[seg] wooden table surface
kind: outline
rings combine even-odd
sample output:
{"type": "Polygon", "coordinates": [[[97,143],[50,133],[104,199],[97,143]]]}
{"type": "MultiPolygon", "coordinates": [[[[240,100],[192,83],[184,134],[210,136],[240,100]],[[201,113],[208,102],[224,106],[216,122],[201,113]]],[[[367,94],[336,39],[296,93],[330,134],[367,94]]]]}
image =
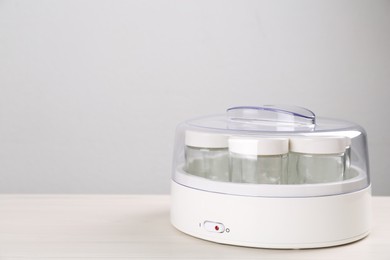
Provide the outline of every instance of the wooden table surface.
{"type": "Polygon", "coordinates": [[[184,234],[172,227],[169,221],[169,196],[165,195],[0,195],[0,259],[143,259],[294,259],[298,260],[313,259],[351,259],[390,260],[390,197],[373,197],[373,226],[371,234],[366,238],[355,243],[331,248],[303,250],[280,250],[260,249],[223,245],[201,240],[184,234]]]}

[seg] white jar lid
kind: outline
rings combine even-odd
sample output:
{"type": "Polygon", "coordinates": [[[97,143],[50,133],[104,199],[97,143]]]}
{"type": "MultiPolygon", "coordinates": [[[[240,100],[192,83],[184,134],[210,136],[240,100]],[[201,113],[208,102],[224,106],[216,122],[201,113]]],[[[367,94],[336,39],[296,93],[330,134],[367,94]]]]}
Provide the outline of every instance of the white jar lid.
{"type": "Polygon", "coordinates": [[[233,137],[229,139],[229,151],[234,153],[248,155],[277,155],[284,154],[288,153],[289,149],[289,143],[288,138],[249,138],[237,137],[233,137]]]}
{"type": "Polygon", "coordinates": [[[224,134],[214,133],[204,132],[200,132],[187,130],[185,134],[185,144],[188,146],[204,148],[227,148],[228,146],[228,136],[224,134]]]}
{"type": "Polygon", "coordinates": [[[343,153],[350,144],[350,139],[346,137],[340,136],[315,136],[311,137],[302,137],[290,138],[290,151],[293,152],[311,154],[332,154],[343,153]]]}

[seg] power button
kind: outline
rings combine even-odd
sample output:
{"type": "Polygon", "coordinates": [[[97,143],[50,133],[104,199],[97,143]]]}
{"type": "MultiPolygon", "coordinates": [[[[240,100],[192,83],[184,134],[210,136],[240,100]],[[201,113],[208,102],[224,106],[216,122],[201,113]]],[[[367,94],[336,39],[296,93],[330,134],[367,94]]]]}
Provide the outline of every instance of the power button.
{"type": "Polygon", "coordinates": [[[210,221],[205,221],[204,223],[204,227],[207,231],[217,233],[223,233],[225,231],[225,227],[222,223],[210,221]]]}

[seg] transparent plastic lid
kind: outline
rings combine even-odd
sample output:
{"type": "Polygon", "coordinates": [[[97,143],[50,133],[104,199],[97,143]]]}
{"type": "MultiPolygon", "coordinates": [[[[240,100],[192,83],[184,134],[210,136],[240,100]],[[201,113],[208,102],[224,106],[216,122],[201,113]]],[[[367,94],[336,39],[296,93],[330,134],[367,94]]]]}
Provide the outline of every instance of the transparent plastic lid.
{"type": "Polygon", "coordinates": [[[303,107],[272,105],[262,106],[240,106],[227,109],[226,113],[195,118],[179,124],[176,131],[172,179],[176,182],[187,187],[206,191],[246,196],[290,197],[327,196],[357,191],[370,186],[366,134],[363,128],[353,123],[342,120],[318,117],[310,110],[303,107]]]}
{"type": "Polygon", "coordinates": [[[268,106],[257,107],[251,106],[232,107],[227,110],[228,124],[230,128],[235,129],[247,129],[245,128],[262,130],[279,128],[279,129],[283,128],[286,130],[312,130],[315,126],[315,116],[313,112],[307,109],[299,107],[266,105],[268,106]]]}

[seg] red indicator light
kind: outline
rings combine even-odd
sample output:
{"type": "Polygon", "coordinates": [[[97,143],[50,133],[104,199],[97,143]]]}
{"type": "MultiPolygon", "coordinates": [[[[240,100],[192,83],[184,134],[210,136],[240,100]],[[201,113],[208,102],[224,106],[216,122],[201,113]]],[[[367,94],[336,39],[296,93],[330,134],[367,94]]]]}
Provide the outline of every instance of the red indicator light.
{"type": "Polygon", "coordinates": [[[216,232],[217,231],[219,230],[219,226],[216,225],[215,228],[216,232]]]}

